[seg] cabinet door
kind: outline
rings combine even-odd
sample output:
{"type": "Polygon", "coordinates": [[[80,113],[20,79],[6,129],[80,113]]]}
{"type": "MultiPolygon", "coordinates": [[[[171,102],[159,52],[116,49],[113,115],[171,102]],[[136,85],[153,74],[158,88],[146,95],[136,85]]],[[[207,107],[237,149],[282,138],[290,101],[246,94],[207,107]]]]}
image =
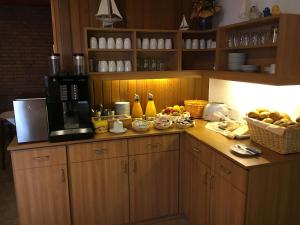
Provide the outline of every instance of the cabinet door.
{"type": "Polygon", "coordinates": [[[134,156],[130,156],[130,206],[131,222],[135,222],[165,216],[178,214],[178,157],[179,151],[171,151],[169,152],[164,152],[141,155],[134,156]]]}
{"type": "Polygon", "coordinates": [[[50,167],[45,167],[20,170],[15,170],[14,174],[15,178],[15,183],[20,222],[21,225],[70,225],[69,200],[68,194],[67,173],[66,166],[52,166],[50,167]]]}
{"type": "Polygon", "coordinates": [[[72,207],[72,216],[74,225],[117,225],[124,224],[129,222],[129,207],[128,172],[128,158],[126,157],[119,158],[107,159],[75,163],[71,163],[71,185],[72,207]]]}
{"type": "Polygon", "coordinates": [[[208,185],[209,169],[198,159],[189,151],[186,151],[184,155],[184,159],[182,167],[183,173],[183,178],[182,176],[183,182],[182,187],[183,195],[182,199],[183,203],[183,212],[185,216],[187,216],[191,224],[192,225],[205,225],[209,224],[209,202],[210,198],[208,185]]]}
{"type": "Polygon", "coordinates": [[[218,174],[216,174],[212,177],[211,184],[212,195],[211,202],[211,225],[244,225],[245,207],[245,195],[237,189],[231,184],[218,174]]]}

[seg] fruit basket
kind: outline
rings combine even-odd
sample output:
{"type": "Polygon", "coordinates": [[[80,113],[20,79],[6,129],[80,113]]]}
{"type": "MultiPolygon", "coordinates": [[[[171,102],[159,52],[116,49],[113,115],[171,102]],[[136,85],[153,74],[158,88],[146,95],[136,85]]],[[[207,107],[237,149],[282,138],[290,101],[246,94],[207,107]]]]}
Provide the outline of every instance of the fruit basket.
{"type": "Polygon", "coordinates": [[[259,144],[280,154],[286,154],[300,152],[300,127],[290,127],[286,128],[268,124],[258,120],[250,118],[245,118],[248,124],[250,136],[251,140],[259,144]]]}

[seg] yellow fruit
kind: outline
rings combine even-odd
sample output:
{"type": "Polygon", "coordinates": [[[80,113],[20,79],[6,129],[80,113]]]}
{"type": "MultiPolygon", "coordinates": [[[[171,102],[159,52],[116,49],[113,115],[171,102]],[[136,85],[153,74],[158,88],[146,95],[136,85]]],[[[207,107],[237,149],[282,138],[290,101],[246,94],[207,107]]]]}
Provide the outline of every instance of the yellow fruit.
{"type": "Polygon", "coordinates": [[[174,105],[173,108],[173,110],[178,111],[180,111],[180,106],[178,105],[174,105]]]}

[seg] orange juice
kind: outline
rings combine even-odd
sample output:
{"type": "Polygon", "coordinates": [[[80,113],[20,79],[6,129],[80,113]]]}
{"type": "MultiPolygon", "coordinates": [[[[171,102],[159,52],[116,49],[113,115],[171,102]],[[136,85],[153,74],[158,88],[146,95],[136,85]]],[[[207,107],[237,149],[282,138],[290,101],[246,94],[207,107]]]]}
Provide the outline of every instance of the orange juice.
{"type": "Polygon", "coordinates": [[[132,109],[132,118],[143,118],[143,112],[140,102],[139,98],[140,99],[139,95],[135,94],[134,101],[132,109]]]}
{"type": "Polygon", "coordinates": [[[146,118],[154,118],[156,115],[156,109],[155,104],[153,98],[153,94],[149,93],[148,96],[148,100],[146,108],[146,113],[145,111],[146,118]]]}

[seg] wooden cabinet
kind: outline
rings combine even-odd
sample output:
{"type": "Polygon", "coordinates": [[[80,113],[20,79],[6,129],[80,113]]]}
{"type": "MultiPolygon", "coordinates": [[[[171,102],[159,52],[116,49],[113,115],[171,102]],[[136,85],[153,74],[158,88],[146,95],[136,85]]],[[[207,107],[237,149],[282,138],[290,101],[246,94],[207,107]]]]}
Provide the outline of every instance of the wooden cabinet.
{"type": "Polygon", "coordinates": [[[129,163],[130,207],[130,214],[131,222],[143,221],[149,219],[178,214],[178,201],[179,153],[179,137],[178,133],[173,135],[165,135],[141,138],[128,139],[129,153],[129,163]]]}
{"type": "Polygon", "coordinates": [[[83,225],[87,224],[92,225],[116,225],[129,223],[129,198],[128,175],[128,158],[127,139],[123,140],[109,141],[87,143],[70,145],[68,148],[70,167],[69,165],[70,172],[72,208],[72,216],[74,225],[83,225]]]}
{"type": "Polygon", "coordinates": [[[124,224],[171,215],[176,215],[178,212],[178,195],[179,147],[179,135],[167,135],[110,141],[70,145],[68,148],[70,167],[70,185],[72,205],[72,216],[74,225],[117,225],[124,224]]]}
{"type": "Polygon", "coordinates": [[[135,222],[172,215],[176,215],[178,212],[178,157],[179,151],[169,151],[167,152],[163,152],[140,155],[130,156],[130,174],[129,178],[130,188],[130,208],[131,222],[135,222]]]}
{"type": "Polygon", "coordinates": [[[214,174],[211,178],[211,186],[210,184],[211,192],[211,196],[210,219],[210,225],[243,225],[245,218],[245,209],[246,199],[245,194],[240,191],[218,174],[214,174]]]}
{"type": "Polygon", "coordinates": [[[29,150],[12,152],[12,158],[14,170],[14,176],[17,201],[20,225],[50,225],[54,224],[61,225],[70,225],[69,197],[68,186],[68,177],[65,156],[66,152],[64,147],[53,147],[55,148],[29,150]],[[20,157],[24,158],[22,163],[22,161],[20,157]],[[59,160],[56,156],[60,156],[59,160]]]}
{"type": "Polygon", "coordinates": [[[183,214],[187,216],[192,225],[244,225],[246,197],[245,193],[241,192],[246,190],[247,171],[237,166],[228,160],[219,155],[207,146],[191,137],[187,135],[184,135],[181,157],[181,210],[183,214]],[[200,154],[206,156],[205,164],[200,160],[204,160],[200,156],[200,154]],[[236,186],[242,190],[241,191],[234,186],[236,186]]]}
{"type": "Polygon", "coordinates": [[[300,21],[300,15],[282,14],[280,16],[268,17],[258,19],[240,23],[225,26],[218,29],[218,46],[216,64],[216,72],[208,74],[210,77],[215,78],[248,82],[271,84],[279,85],[298,84],[300,83],[298,76],[299,67],[297,59],[299,55],[299,46],[298,44],[300,40],[298,25],[300,21]],[[228,71],[228,57],[229,53],[246,53],[246,64],[253,64],[259,66],[259,71],[255,72],[228,71]],[[276,64],[276,68],[275,73],[271,74],[263,70],[272,64],[276,64]],[[274,26],[278,27],[278,39],[273,41],[273,30],[274,26]],[[230,39],[234,42],[233,45],[229,44],[230,39]],[[233,37],[237,40],[235,42],[233,37]]]}
{"type": "Polygon", "coordinates": [[[117,225],[129,223],[129,209],[128,170],[128,157],[121,157],[119,158],[105,159],[99,160],[87,161],[79,163],[71,163],[70,168],[71,174],[70,178],[71,182],[72,210],[73,225],[117,225]]]}
{"type": "Polygon", "coordinates": [[[207,225],[209,222],[209,200],[210,202],[209,193],[209,185],[208,181],[210,174],[210,170],[193,154],[192,149],[188,149],[181,155],[182,159],[182,169],[184,170],[182,174],[182,184],[183,208],[183,212],[189,220],[191,224],[200,225],[207,225]]]}

